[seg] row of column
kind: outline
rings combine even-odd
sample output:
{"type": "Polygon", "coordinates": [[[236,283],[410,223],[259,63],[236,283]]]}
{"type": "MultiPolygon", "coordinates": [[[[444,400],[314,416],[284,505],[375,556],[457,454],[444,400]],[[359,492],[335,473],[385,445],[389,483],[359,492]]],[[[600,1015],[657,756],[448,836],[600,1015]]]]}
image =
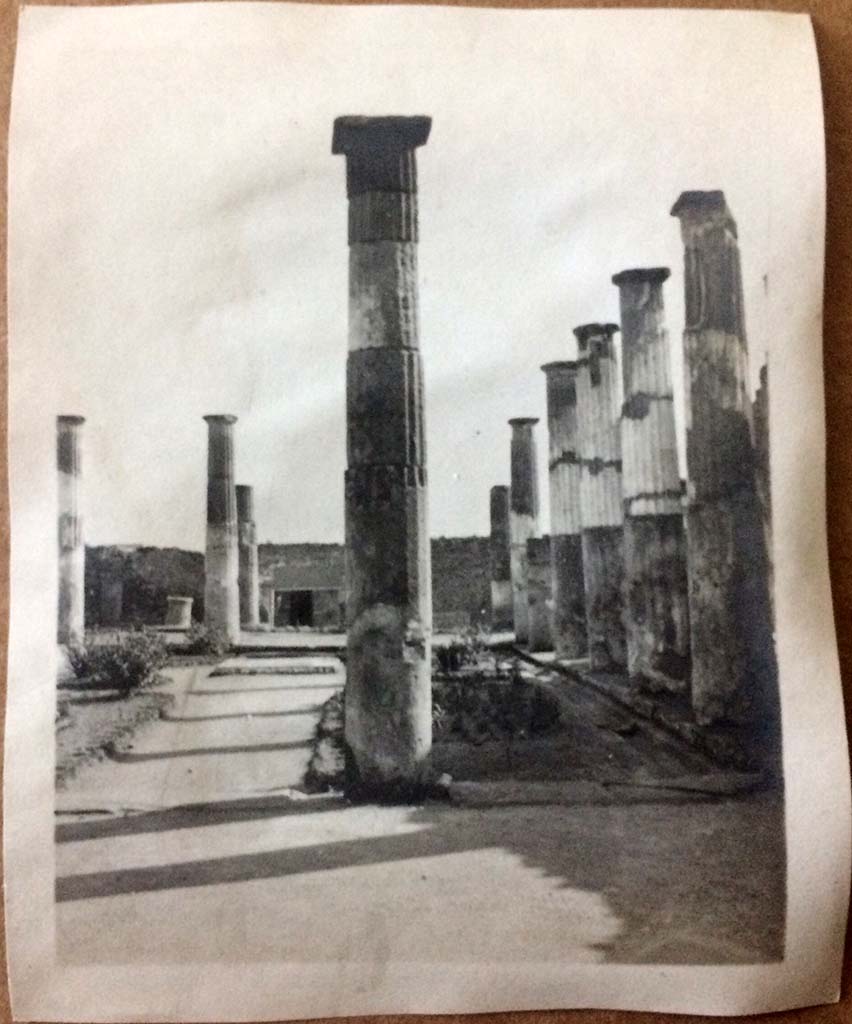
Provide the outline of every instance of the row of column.
{"type": "MultiPolygon", "coordinates": [[[[546,363],[551,529],[548,578],[542,567],[548,556],[539,537],[534,419],[511,419],[511,487],[491,489],[492,548],[499,547],[508,515],[511,554],[510,573],[516,638],[534,650],[552,646],[561,658],[589,657],[593,668],[620,671],[662,690],[689,693],[699,723],[773,718],[775,708],[772,630],[766,380],[762,372],[753,425],[736,226],[721,192],[686,192],[671,211],[680,221],[685,250],[686,324],[684,334],[687,478],[685,490],[679,476],[669,344],[664,318],[663,285],[670,275],[667,267],[626,270],[612,277],[620,292],[621,367],[617,358],[615,324],[591,323],[576,328],[578,360],[546,363]],[[552,594],[550,620],[544,623],[539,614],[547,594],[552,594]]],[[[493,594],[505,595],[505,568],[495,552],[493,594]]],[[[504,601],[494,609],[496,627],[509,625],[504,601]]]]}
{"type": "MultiPolygon", "coordinates": [[[[205,565],[205,625],[223,633],[230,643],[238,641],[241,626],[251,630],[259,625],[259,564],[252,487],[234,484],[234,451],[233,428],[237,417],[229,415],[205,416],[208,427],[207,523],[205,565]]],[[[62,415],[57,418],[58,517],[58,552],[59,560],[57,636],[59,644],[68,644],[82,640],[85,626],[85,553],[80,498],[82,482],[82,428],[85,421],[81,416],[62,415]]]]}

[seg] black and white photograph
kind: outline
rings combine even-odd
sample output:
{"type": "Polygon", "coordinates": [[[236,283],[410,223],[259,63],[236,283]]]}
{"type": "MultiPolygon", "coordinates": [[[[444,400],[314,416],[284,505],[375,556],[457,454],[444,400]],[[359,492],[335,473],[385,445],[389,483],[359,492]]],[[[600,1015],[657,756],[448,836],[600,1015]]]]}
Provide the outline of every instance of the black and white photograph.
{"type": "Polygon", "coordinates": [[[740,13],[443,10],[220,3],[103,8],[28,8],[21,16],[10,135],[10,454],[12,533],[6,828],[10,963],[16,1019],[169,1021],[590,1006],[720,1014],[777,1009],[836,998],[849,880],[848,768],[826,557],[820,326],[825,194],[819,70],[807,17],[740,13]]]}

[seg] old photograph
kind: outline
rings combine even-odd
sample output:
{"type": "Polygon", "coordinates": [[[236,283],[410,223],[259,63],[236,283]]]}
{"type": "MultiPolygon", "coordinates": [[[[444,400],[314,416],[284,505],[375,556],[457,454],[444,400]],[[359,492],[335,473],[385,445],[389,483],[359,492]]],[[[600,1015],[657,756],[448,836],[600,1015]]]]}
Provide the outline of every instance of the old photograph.
{"type": "MultiPolygon", "coordinates": [[[[800,286],[819,303],[823,190],[818,75],[806,21],[770,17],[558,14],[331,9],[226,5],[34,12],[13,95],[11,234],[13,551],[33,587],[12,590],[13,617],[36,619],[49,677],[29,698],[50,729],[51,806],[42,809],[53,970],[110,972],[264,964],[341,969],[343,981],[315,1012],[363,1013],[355,992],[382,993],[377,1009],[442,1008],[417,994],[441,964],[486,980],[510,969],[523,977],[521,1001],[499,1006],[632,1005],[626,992],[606,1003],[570,980],[579,969],[788,968],[800,949],[791,885],[798,859],[790,840],[805,723],[787,703],[839,699],[830,609],[815,643],[826,694],[807,693],[811,675],[782,652],[811,649],[790,623],[802,555],[792,543],[790,383],[819,390],[819,351],[778,329],[794,272],[783,260],[797,230],[816,269],[800,286]],[[396,998],[388,965],[411,971],[410,1002],[396,998]],[[782,145],[781,108],[800,120],[799,142],[782,145]],[[535,978],[540,967],[564,978],[577,1001],[535,978]],[[807,89],[782,84],[792,59],[807,89]]],[[[81,981],[79,1015],[100,1020],[138,1011],[119,986],[109,1001],[81,981]]],[[[144,1008],[167,1019],[204,1018],[203,1005],[176,993],[144,1008]]],[[[830,608],[824,552],[811,553],[811,607],[830,608]]],[[[261,985],[271,1014],[305,1013],[305,1005],[261,985]]],[[[488,1009],[451,983],[450,1007],[488,1009]]],[[[635,1006],[708,1008],[651,994],[635,1006]]],[[[845,773],[844,746],[829,737],[834,769],[845,773]]],[[[820,409],[799,436],[819,443],[820,409]]]]}

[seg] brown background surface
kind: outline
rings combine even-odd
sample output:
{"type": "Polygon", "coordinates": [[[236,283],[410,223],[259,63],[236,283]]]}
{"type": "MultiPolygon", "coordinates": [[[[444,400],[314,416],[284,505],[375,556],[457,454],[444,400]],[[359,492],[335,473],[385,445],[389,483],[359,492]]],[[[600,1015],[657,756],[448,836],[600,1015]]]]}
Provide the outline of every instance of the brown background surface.
{"type": "MultiPolygon", "coordinates": [[[[741,0],[687,0],[671,4],[634,0],[567,4],[516,0],[510,3],[451,4],[455,6],[580,7],[670,7],[759,9],[810,13],[813,18],[821,68],[825,110],[827,161],[827,242],[825,291],[824,372],[826,389],[828,521],[831,578],[848,728],[852,727],[852,476],[852,232],[852,0],[812,0],[808,2],[741,0]]],[[[6,438],[7,401],[6,396],[7,351],[6,298],[6,171],[8,151],[8,119],[19,4],[16,0],[0,0],[0,112],[2,116],[3,214],[1,238],[3,274],[0,296],[3,343],[0,347],[0,373],[4,382],[0,395],[0,428],[3,432],[0,456],[0,633],[4,696],[0,719],[5,715],[5,653],[8,631],[8,559],[9,537],[6,438]]],[[[600,1011],[566,1011],[427,1018],[375,1018],[385,1022],[423,1020],[511,1024],[669,1024],[700,1019],[678,1015],[600,1011]]],[[[852,942],[848,931],[841,1003],[750,1018],[724,1018],[774,1024],[852,1024],[852,942]]],[[[11,1020],[5,976],[0,991],[0,1024],[11,1020]]]]}

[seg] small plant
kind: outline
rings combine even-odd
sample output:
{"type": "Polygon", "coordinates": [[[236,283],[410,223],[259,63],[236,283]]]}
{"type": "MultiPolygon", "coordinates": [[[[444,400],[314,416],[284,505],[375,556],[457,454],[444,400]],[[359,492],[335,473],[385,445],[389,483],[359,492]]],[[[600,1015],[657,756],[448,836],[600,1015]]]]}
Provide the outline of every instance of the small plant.
{"type": "Polygon", "coordinates": [[[194,621],[187,633],[187,645],[183,648],[183,652],[190,655],[197,655],[222,657],[228,652],[230,645],[226,636],[221,630],[209,627],[194,621]]]}
{"type": "Polygon", "coordinates": [[[69,662],[76,676],[94,688],[117,690],[122,697],[129,695],[132,691],[151,684],[156,680],[158,671],[167,663],[168,652],[164,641],[157,634],[144,630],[129,633],[114,643],[73,645],[68,651],[69,662]]]}

